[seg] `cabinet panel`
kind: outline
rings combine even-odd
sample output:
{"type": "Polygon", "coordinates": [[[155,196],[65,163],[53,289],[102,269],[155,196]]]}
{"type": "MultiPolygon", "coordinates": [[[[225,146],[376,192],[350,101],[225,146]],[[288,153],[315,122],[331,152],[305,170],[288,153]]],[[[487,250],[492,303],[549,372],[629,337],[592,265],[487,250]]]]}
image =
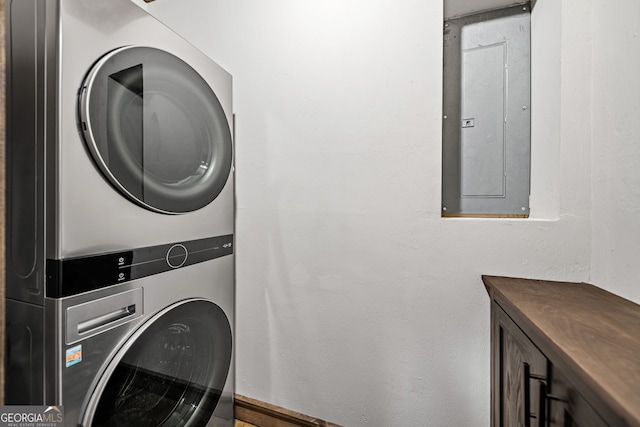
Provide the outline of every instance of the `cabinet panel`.
{"type": "Polygon", "coordinates": [[[529,427],[541,425],[539,420],[541,387],[547,377],[547,359],[540,351],[524,334],[497,304],[492,304],[493,325],[492,336],[494,357],[493,358],[493,379],[492,394],[494,409],[492,416],[492,426],[497,427],[529,427]]]}
{"type": "Polygon", "coordinates": [[[462,52],[462,124],[460,136],[461,164],[460,178],[461,182],[461,197],[505,197],[505,133],[503,101],[506,93],[505,77],[506,71],[507,41],[499,43],[467,49],[462,52]]]}
{"type": "Polygon", "coordinates": [[[550,392],[547,397],[548,419],[548,427],[607,427],[608,425],[576,390],[568,381],[561,371],[552,366],[551,371],[552,382],[551,380],[550,392]]]}

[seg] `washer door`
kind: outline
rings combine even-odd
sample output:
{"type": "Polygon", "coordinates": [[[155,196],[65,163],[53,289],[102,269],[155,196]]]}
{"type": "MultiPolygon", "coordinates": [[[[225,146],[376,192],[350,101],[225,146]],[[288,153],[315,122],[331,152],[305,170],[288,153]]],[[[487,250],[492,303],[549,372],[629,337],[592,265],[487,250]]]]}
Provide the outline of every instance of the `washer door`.
{"type": "Polygon", "coordinates": [[[108,426],[114,427],[205,426],[212,416],[223,390],[230,366],[232,353],[232,336],[229,322],[222,309],[215,304],[204,300],[188,300],[165,309],[146,324],[125,344],[107,368],[89,402],[82,425],[95,427],[108,426]]]}
{"type": "Polygon", "coordinates": [[[80,126],[90,152],[105,177],[123,194],[146,208],[162,213],[185,213],[201,208],[213,201],[222,190],[230,173],[232,158],[232,141],[229,124],[224,111],[216,95],[201,75],[184,61],[165,51],[148,47],[122,47],[111,52],[98,61],[88,74],[80,90],[79,106],[80,126]]]}

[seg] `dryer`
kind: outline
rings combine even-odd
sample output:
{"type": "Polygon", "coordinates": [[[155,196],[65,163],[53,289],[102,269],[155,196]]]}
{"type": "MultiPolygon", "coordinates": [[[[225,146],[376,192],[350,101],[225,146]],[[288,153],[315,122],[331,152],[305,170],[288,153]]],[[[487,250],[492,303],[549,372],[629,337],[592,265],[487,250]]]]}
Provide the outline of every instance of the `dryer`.
{"type": "Polygon", "coordinates": [[[12,0],[7,2],[7,222],[6,253],[7,369],[6,404],[42,404],[64,406],[66,425],[233,425],[234,249],[234,199],[231,76],[203,53],[128,0],[12,0]],[[140,410],[156,414],[145,423],[140,410]]]}

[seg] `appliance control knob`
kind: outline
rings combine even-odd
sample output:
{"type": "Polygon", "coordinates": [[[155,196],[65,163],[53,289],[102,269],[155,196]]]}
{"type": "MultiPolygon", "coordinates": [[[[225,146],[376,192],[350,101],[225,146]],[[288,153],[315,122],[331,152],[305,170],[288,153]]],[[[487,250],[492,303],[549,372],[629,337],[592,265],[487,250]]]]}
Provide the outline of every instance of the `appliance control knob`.
{"type": "Polygon", "coordinates": [[[188,256],[188,252],[185,246],[180,244],[176,244],[171,247],[168,251],[166,257],[166,261],[169,266],[173,268],[178,268],[182,266],[186,261],[188,256]]]}

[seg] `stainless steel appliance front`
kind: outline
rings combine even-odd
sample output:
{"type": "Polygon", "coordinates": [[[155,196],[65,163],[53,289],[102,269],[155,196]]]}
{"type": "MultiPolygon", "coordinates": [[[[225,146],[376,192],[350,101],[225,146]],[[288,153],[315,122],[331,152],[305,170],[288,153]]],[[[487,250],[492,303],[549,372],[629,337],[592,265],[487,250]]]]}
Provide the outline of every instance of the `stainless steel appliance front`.
{"type": "Polygon", "coordinates": [[[231,87],[231,76],[197,49],[128,0],[89,2],[82,0],[12,0],[7,2],[7,341],[7,403],[64,405],[67,425],[129,424],[137,418],[108,418],[108,414],[124,402],[111,392],[116,376],[121,387],[140,392],[125,394],[130,414],[146,405],[135,403],[145,387],[134,378],[145,378],[163,398],[152,424],[178,425],[176,416],[186,425],[233,426],[233,394],[234,268],[233,264],[234,200],[231,87]],[[165,410],[172,398],[189,395],[193,412],[165,410]],[[152,351],[161,342],[149,340],[147,331],[156,331],[173,352],[152,351]],[[133,370],[130,377],[121,374],[123,365],[140,361],[143,370],[133,370]],[[213,333],[197,326],[203,322],[212,326],[213,333]],[[178,324],[189,325],[189,331],[179,329],[178,324]]]}

